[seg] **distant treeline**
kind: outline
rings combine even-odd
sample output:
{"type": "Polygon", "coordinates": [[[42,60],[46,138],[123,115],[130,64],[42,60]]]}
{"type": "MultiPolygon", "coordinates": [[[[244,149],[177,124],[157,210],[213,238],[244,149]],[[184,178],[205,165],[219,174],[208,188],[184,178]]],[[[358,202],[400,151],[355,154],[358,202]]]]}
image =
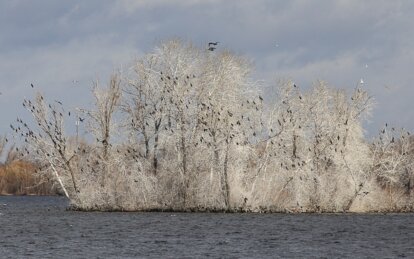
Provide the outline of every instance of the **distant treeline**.
{"type": "Polygon", "coordinates": [[[57,190],[53,186],[53,181],[48,181],[39,175],[35,174],[35,169],[36,167],[29,162],[21,161],[14,161],[9,164],[0,164],[0,195],[57,195],[57,190]]]}

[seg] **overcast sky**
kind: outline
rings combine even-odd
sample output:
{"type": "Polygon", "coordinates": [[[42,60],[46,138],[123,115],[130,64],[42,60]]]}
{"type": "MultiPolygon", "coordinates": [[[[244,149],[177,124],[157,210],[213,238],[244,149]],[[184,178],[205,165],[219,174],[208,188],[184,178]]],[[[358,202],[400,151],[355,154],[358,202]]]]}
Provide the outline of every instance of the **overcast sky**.
{"type": "Polygon", "coordinates": [[[364,85],[375,98],[377,103],[371,122],[367,125],[368,135],[372,135],[386,122],[414,131],[414,69],[414,1],[384,0],[325,0],[270,0],[240,1],[218,0],[134,0],[102,1],[11,0],[0,2],[0,134],[10,134],[8,125],[18,117],[28,117],[21,104],[23,97],[33,97],[34,91],[30,88],[31,83],[48,98],[62,100],[67,108],[85,105],[91,100],[89,90],[93,80],[107,81],[111,72],[118,68],[127,66],[133,59],[149,51],[160,41],[179,37],[201,46],[210,41],[220,41],[219,48],[227,48],[252,60],[256,71],[253,77],[257,80],[264,80],[263,86],[275,85],[276,80],[290,78],[305,89],[317,79],[321,79],[336,87],[351,89],[363,78],[364,85]]]}

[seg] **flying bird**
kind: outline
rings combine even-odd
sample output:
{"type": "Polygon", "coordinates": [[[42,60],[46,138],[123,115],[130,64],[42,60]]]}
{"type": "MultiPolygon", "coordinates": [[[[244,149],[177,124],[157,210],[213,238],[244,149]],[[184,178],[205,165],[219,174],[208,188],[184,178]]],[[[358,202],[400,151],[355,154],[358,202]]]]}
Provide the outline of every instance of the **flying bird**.
{"type": "Polygon", "coordinates": [[[34,88],[33,82],[32,84],[31,82],[31,87],[34,88]]]}
{"type": "Polygon", "coordinates": [[[208,45],[209,47],[213,46],[217,46],[219,42],[209,42],[208,45]]]}
{"type": "Polygon", "coordinates": [[[213,47],[209,47],[208,49],[209,51],[213,51],[217,48],[213,47]]]}

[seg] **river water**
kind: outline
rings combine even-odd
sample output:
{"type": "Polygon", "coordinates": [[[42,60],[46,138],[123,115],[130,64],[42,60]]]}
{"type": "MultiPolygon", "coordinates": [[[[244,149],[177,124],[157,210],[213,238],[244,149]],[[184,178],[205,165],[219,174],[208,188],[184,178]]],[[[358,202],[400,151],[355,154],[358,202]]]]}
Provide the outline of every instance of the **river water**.
{"type": "Polygon", "coordinates": [[[68,201],[62,197],[27,197],[0,197],[0,258],[202,258],[206,257],[217,258],[340,258],[348,257],[361,258],[386,258],[407,257],[414,258],[414,214],[370,214],[366,215],[350,214],[302,214],[298,215],[278,214],[235,214],[213,213],[120,213],[79,212],[67,211],[68,201]]]}

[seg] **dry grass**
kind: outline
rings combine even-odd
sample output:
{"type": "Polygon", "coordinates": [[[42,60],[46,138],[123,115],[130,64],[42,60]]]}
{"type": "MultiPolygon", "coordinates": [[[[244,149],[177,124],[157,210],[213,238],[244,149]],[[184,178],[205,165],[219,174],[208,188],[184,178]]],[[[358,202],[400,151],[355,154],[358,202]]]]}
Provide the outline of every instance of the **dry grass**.
{"type": "Polygon", "coordinates": [[[38,176],[35,175],[35,167],[31,164],[27,162],[21,161],[14,161],[9,164],[0,165],[0,195],[56,195],[56,191],[51,182],[46,179],[42,179],[38,176]]]}

